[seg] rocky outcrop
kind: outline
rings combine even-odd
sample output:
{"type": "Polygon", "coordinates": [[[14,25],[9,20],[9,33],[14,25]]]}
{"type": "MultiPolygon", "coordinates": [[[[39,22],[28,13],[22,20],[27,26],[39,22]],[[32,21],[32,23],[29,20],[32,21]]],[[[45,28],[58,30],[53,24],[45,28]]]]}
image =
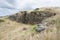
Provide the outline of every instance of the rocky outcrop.
{"type": "Polygon", "coordinates": [[[33,11],[29,12],[25,11],[20,11],[22,12],[17,13],[14,15],[9,16],[9,19],[14,20],[18,22],[24,23],[29,24],[27,23],[32,24],[41,23],[43,19],[45,19],[52,16],[56,15],[56,13],[47,12],[43,11],[33,11]]]}

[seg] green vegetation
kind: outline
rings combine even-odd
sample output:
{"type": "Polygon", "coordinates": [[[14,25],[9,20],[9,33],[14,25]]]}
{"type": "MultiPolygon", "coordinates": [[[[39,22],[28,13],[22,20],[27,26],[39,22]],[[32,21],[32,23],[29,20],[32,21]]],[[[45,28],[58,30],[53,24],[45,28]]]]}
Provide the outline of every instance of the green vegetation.
{"type": "Polygon", "coordinates": [[[60,19],[58,17],[55,21],[55,23],[57,27],[57,29],[60,29],[60,19]]]}
{"type": "Polygon", "coordinates": [[[33,25],[30,30],[31,32],[35,32],[36,26],[37,25],[33,25]]]}
{"type": "Polygon", "coordinates": [[[4,19],[0,19],[0,22],[5,22],[5,20],[4,19]]]}
{"type": "Polygon", "coordinates": [[[35,31],[36,27],[33,27],[31,31],[35,31]]]}

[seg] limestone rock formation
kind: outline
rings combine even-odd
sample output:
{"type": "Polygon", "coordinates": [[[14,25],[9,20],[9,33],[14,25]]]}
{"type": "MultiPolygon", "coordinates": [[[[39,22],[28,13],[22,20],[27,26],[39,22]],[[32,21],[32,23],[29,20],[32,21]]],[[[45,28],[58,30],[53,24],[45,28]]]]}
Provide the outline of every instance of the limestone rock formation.
{"type": "Polygon", "coordinates": [[[55,15],[57,14],[49,12],[41,11],[32,11],[30,12],[26,11],[22,11],[18,13],[17,13],[14,15],[9,16],[9,19],[19,22],[29,24],[27,23],[32,24],[41,23],[42,20],[55,15]]]}

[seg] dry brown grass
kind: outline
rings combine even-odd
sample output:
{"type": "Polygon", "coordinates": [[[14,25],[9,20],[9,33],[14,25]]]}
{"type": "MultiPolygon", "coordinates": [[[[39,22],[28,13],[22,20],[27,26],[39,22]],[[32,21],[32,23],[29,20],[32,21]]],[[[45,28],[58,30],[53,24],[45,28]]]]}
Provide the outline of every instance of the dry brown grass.
{"type": "Polygon", "coordinates": [[[59,24],[60,20],[59,22],[60,18],[59,20],[60,14],[57,14],[56,16],[49,18],[43,21],[47,22],[47,28],[43,31],[39,33],[35,32],[33,28],[35,25],[30,25],[14,22],[16,21],[11,21],[11,20],[4,18],[6,19],[3,18],[5,21],[1,23],[0,24],[0,40],[60,40],[60,22],[59,24]],[[22,29],[26,28],[26,30],[24,30],[22,29]],[[54,19],[54,23],[53,21],[54,19]]]}
{"type": "MultiPolygon", "coordinates": [[[[16,21],[10,21],[9,19],[5,19],[5,22],[1,23],[0,24],[0,40],[57,40],[57,32],[56,34],[57,30],[55,25],[50,26],[49,24],[46,30],[41,32],[42,33],[36,33],[38,32],[31,31],[34,25],[30,25],[19,23],[14,22],[16,21]],[[23,28],[28,28],[25,30],[23,30],[23,28]]],[[[50,22],[49,21],[49,23],[50,23],[50,22]]]]}

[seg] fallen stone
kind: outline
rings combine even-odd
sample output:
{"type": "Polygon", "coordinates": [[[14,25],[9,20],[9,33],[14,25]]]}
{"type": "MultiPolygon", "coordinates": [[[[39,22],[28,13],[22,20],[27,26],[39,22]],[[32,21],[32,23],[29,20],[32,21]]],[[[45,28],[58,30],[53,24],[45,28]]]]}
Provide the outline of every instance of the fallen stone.
{"type": "Polygon", "coordinates": [[[36,28],[36,32],[39,32],[44,31],[46,26],[45,26],[42,24],[38,24],[36,28]]]}

